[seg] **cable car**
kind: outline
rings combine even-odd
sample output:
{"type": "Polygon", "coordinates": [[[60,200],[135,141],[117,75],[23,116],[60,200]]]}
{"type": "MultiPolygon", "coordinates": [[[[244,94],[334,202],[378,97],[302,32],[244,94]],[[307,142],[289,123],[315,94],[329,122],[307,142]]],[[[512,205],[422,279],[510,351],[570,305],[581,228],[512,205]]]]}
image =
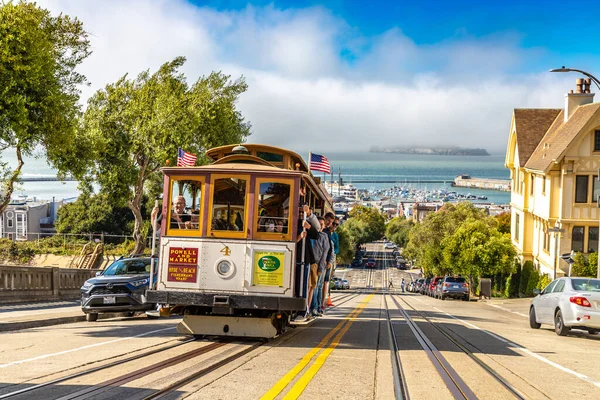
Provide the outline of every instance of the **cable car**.
{"type": "Polygon", "coordinates": [[[296,266],[296,244],[302,204],[309,204],[318,215],[333,211],[331,199],[319,178],[313,176],[300,156],[288,150],[266,145],[246,144],[224,146],[207,150],[206,155],[212,162],[208,165],[196,167],[163,167],[164,189],[160,230],[158,275],[154,290],[147,291],[147,302],[162,304],[167,311],[185,315],[177,328],[182,334],[269,338],[282,334],[293,313],[307,309],[303,282],[307,279],[296,266]]]}

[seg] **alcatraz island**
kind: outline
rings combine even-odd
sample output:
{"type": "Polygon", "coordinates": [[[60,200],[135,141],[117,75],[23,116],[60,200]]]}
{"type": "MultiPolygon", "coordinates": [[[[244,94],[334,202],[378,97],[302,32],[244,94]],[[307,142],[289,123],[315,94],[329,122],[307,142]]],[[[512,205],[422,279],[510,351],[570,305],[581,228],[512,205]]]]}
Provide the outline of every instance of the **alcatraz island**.
{"type": "Polygon", "coordinates": [[[388,153],[407,154],[430,155],[445,155],[468,156],[490,156],[486,149],[480,148],[466,148],[450,146],[451,147],[427,147],[423,146],[413,147],[402,147],[398,146],[396,147],[371,147],[370,152],[375,153],[388,153]]]}

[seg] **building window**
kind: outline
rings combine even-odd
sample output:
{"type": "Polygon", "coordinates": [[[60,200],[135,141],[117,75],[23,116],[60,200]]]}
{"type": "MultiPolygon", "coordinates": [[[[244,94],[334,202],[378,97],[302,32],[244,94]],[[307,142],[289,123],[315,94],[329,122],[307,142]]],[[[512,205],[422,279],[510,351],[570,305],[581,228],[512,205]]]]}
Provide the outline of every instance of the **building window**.
{"type": "Polygon", "coordinates": [[[534,194],[534,190],[535,176],[533,175],[531,175],[530,180],[530,195],[532,195],[534,194]]]}
{"type": "Polygon", "coordinates": [[[546,231],[544,232],[544,236],[543,247],[544,251],[549,252],[550,246],[550,235],[548,231],[546,231]]]}
{"type": "Polygon", "coordinates": [[[594,151],[600,151],[600,130],[596,130],[595,132],[594,147],[594,151]]]}
{"type": "Polygon", "coordinates": [[[14,218],[8,218],[7,221],[7,226],[8,228],[12,228],[14,226],[13,219],[14,218]]]}
{"type": "Polygon", "coordinates": [[[579,252],[583,252],[584,248],[584,227],[582,226],[574,226],[572,232],[572,245],[571,247],[572,251],[579,252]]]}
{"type": "Polygon", "coordinates": [[[545,194],[546,192],[546,177],[543,177],[542,182],[542,194],[545,194]]]}
{"type": "Polygon", "coordinates": [[[576,178],[576,184],[575,203],[588,203],[588,181],[589,177],[585,175],[577,175],[576,178]]]}
{"type": "Polygon", "coordinates": [[[597,202],[598,200],[598,196],[600,193],[600,181],[598,180],[598,176],[593,176],[593,195],[592,202],[597,202]]]}
{"type": "Polygon", "coordinates": [[[213,195],[212,210],[211,214],[212,220],[211,231],[231,231],[246,232],[244,227],[245,221],[247,194],[246,190],[247,182],[245,179],[241,179],[237,177],[230,177],[226,178],[220,178],[213,181],[214,190],[213,195]]]}
{"type": "Polygon", "coordinates": [[[599,228],[597,227],[590,227],[588,233],[588,253],[597,252],[598,250],[598,238],[599,228]]]}
{"type": "Polygon", "coordinates": [[[519,239],[520,223],[520,216],[519,214],[515,214],[515,239],[518,243],[519,239]]]}

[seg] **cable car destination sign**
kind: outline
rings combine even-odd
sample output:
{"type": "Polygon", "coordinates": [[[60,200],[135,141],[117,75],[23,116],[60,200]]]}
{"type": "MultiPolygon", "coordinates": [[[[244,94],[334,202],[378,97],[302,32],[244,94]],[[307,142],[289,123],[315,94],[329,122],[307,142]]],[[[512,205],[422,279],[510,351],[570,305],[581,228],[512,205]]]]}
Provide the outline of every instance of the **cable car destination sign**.
{"type": "Polygon", "coordinates": [[[195,283],[197,279],[198,248],[187,248],[173,247],[169,249],[168,273],[167,280],[170,282],[176,282],[195,283]]]}

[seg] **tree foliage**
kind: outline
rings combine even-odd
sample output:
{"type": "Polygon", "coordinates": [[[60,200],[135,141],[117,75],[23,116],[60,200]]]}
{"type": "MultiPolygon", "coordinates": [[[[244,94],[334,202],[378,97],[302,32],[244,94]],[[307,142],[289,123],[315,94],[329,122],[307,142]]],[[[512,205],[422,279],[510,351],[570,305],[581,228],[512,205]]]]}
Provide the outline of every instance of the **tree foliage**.
{"type": "MultiPolygon", "coordinates": [[[[385,228],[385,217],[378,209],[367,207],[361,205],[353,208],[349,213],[350,219],[349,221],[354,220],[361,223],[362,233],[356,232],[358,236],[354,236],[356,244],[362,244],[378,240],[384,236],[385,228]]],[[[355,231],[358,225],[354,225],[353,227],[355,231]]]]}
{"type": "Polygon", "coordinates": [[[352,262],[354,255],[354,250],[355,246],[353,246],[350,234],[346,230],[345,226],[347,222],[338,227],[336,231],[338,235],[339,241],[339,251],[336,258],[337,263],[342,264],[346,264],[352,262]]]}
{"type": "Polygon", "coordinates": [[[407,219],[404,217],[398,217],[390,220],[386,227],[385,235],[387,239],[395,243],[400,247],[404,248],[409,240],[409,236],[410,232],[414,225],[413,219],[407,219]]]}
{"type": "Polygon", "coordinates": [[[96,233],[103,233],[117,235],[131,235],[133,226],[133,216],[127,207],[117,207],[112,205],[105,194],[92,194],[84,190],[75,202],[63,205],[58,211],[58,217],[55,226],[58,233],[71,233],[75,234],[96,233]]]}
{"type": "Polygon", "coordinates": [[[117,206],[126,205],[132,212],[134,219],[133,236],[136,242],[135,253],[140,253],[144,246],[142,230],[144,219],[141,208],[147,182],[166,164],[175,165],[178,147],[200,155],[207,149],[219,145],[242,142],[250,133],[250,125],[246,123],[236,108],[237,98],[248,88],[243,78],[233,81],[226,75],[216,71],[198,80],[190,87],[179,70],[186,58],[179,57],[164,64],[154,73],[145,70],[134,79],[129,79],[127,75],[97,92],[90,99],[85,113],[82,140],[89,143],[93,151],[92,157],[95,161],[87,175],[88,180],[97,182],[106,198],[117,206]]]}
{"type": "Polygon", "coordinates": [[[58,170],[62,177],[67,171],[78,177],[82,172],[82,164],[73,154],[82,151],[74,137],[80,113],[79,98],[79,86],[87,81],[85,77],[76,71],[76,67],[90,54],[88,36],[79,20],[64,15],[52,16],[49,11],[39,7],[34,3],[20,2],[0,3],[0,152],[14,147],[18,163],[13,169],[0,162],[3,195],[0,199],[0,215],[9,202],[24,163],[22,156],[45,155],[50,165],[58,170]]]}
{"type": "Polygon", "coordinates": [[[495,218],[498,224],[498,231],[504,234],[510,234],[511,232],[511,214],[510,212],[506,212],[495,216],[495,218]]]}
{"type": "Polygon", "coordinates": [[[598,259],[598,253],[594,252],[589,254],[588,259],[581,253],[579,252],[575,254],[571,272],[572,276],[585,277],[597,277],[598,259]]]}

